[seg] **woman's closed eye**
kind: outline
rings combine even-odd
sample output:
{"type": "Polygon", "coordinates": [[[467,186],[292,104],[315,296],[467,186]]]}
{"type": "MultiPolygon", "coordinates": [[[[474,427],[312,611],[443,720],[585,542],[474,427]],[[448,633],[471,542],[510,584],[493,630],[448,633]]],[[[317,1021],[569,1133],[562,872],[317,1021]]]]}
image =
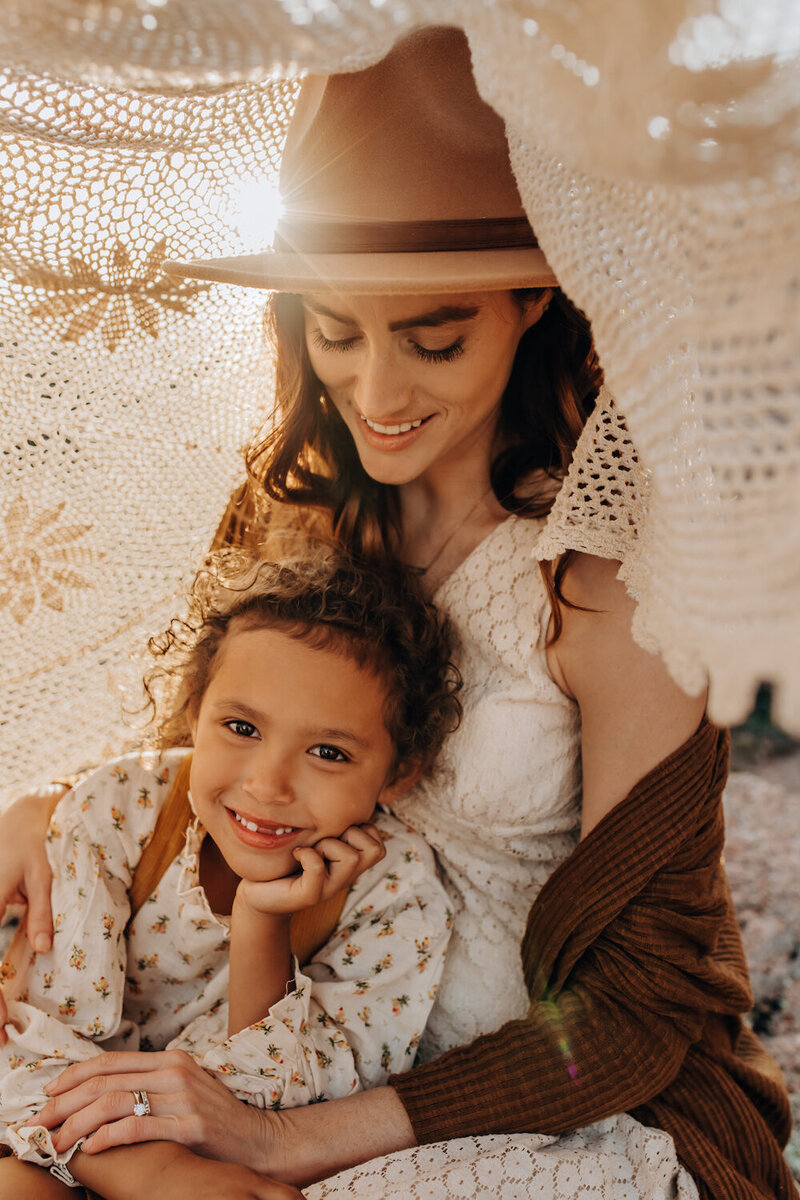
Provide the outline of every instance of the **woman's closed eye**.
{"type": "Polygon", "coordinates": [[[323,334],[321,330],[316,329],[312,335],[314,343],[322,352],[342,353],[352,348],[352,347],[358,339],[356,336],[340,339],[329,339],[323,334]]]}
{"type": "MultiPolygon", "coordinates": [[[[462,355],[464,351],[464,336],[459,336],[454,342],[442,348],[434,348],[426,347],[410,338],[408,342],[409,347],[416,356],[426,362],[437,363],[451,362],[462,355]]],[[[331,339],[326,337],[319,328],[312,333],[313,342],[317,348],[324,352],[337,353],[344,353],[351,349],[359,341],[359,337],[355,335],[340,339],[331,339]]]]}
{"type": "Polygon", "coordinates": [[[326,762],[343,763],[351,761],[350,757],[338,747],[328,744],[317,744],[308,750],[309,754],[326,762]]]}

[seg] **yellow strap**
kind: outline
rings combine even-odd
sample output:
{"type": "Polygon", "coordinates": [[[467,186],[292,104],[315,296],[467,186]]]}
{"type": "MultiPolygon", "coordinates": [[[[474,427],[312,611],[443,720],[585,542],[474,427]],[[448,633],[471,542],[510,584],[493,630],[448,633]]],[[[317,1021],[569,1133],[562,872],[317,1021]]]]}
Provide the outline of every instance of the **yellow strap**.
{"type": "MultiPolygon", "coordinates": [[[[192,754],[187,754],[182,760],[167,798],[157,820],[152,837],[143,852],[136,870],[129,894],[131,911],[128,926],[144,903],[155,890],[169,865],[183,848],[187,829],[193,818],[188,798],[192,754]]],[[[293,951],[301,965],[305,965],[329,939],[338,924],[347,894],[348,889],[344,889],[328,899],[292,915],[290,926],[290,942],[293,951]]]]}
{"type": "Polygon", "coordinates": [[[155,890],[169,865],[184,847],[186,831],[192,819],[192,813],[188,798],[190,772],[192,756],[188,753],[180,762],[172,786],[157,820],[151,839],[143,851],[137,867],[129,894],[131,912],[128,924],[132,921],[138,911],[155,890]]]}

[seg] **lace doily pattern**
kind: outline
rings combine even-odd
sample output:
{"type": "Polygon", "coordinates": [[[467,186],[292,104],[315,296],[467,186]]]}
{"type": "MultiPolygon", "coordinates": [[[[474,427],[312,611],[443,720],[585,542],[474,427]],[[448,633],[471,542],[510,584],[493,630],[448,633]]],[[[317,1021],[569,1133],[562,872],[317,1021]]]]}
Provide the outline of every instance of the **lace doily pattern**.
{"type": "Polygon", "coordinates": [[[696,1184],[678,1162],[672,1139],[662,1132],[642,1126],[625,1114],[557,1138],[533,1134],[477,1137],[427,1145],[374,1160],[305,1189],[306,1200],[335,1200],[339,1198],[409,1200],[516,1200],[523,1196],[536,1196],[546,1200],[621,1200],[697,1200],[696,1184]]]}
{"type": "Polygon", "coordinates": [[[479,88],[508,123],[514,169],[538,238],[568,294],[590,316],[618,414],[586,435],[538,552],[547,556],[572,546],[623,559],[622,576],[639,601],[635,636],[663,654],[676,680],[691,691],[711,680],[710,714],[721,723],[744,715],[758,681],[772,679],[783,724],[800,728],[800,673],[787,650],[800,642],[800,454],[797,233],[800,24],[793,0],[747,6],[611,0],[600,10],[585,0],[442,0],[433,15],[425,0],[281,0],[159,0],[6,0],[0,34],[0,629],[7,683],[0,701],[5,794],[119,751],[126,736],[116,690],[143,638],[171,617],[183,580],[208,543],[241,467],[238,451],[271,402],[257,293],[168,279],[163,260],[255,250],[268,243],[280,151],[302,71],[354,69],[376,61],[410,28],[435,21],[462,26],[470,41],[479,88]],[[627,474],[615,453],[637,447],[627,474]]]}

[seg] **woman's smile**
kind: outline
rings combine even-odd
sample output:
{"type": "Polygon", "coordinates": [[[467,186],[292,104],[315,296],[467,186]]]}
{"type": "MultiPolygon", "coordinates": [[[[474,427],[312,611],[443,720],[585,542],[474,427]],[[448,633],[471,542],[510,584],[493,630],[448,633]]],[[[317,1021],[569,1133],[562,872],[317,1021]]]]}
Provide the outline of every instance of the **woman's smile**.
{"type": "Polygon", "coordinates": [[[368,445],[377,450],[391,453],[407,449],[419,438],[433,417],[429,416],[412,421],[407,421],[391,424],[382,424],[359,413],[361,423],[358,432],[368,445]]]}

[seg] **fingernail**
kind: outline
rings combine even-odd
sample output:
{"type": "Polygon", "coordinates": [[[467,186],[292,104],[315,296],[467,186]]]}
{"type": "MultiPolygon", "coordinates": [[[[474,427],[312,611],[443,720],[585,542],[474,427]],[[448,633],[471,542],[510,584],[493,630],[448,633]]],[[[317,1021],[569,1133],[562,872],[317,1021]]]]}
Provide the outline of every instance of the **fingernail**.
{"type": "Polygon", "coordinates": [[[51,942],[49,936],[41,931],[35,936],[33,945],[34,949],[37,953],[44,953],[49,951],[51,947],[51,942]]]}
{"type": "Polygon", "coordinates": [[[52,1090],[54,1086],[55,1081],[51,1081],[43,1086],[43,1091],[50,1095],[52,1090]]]}

